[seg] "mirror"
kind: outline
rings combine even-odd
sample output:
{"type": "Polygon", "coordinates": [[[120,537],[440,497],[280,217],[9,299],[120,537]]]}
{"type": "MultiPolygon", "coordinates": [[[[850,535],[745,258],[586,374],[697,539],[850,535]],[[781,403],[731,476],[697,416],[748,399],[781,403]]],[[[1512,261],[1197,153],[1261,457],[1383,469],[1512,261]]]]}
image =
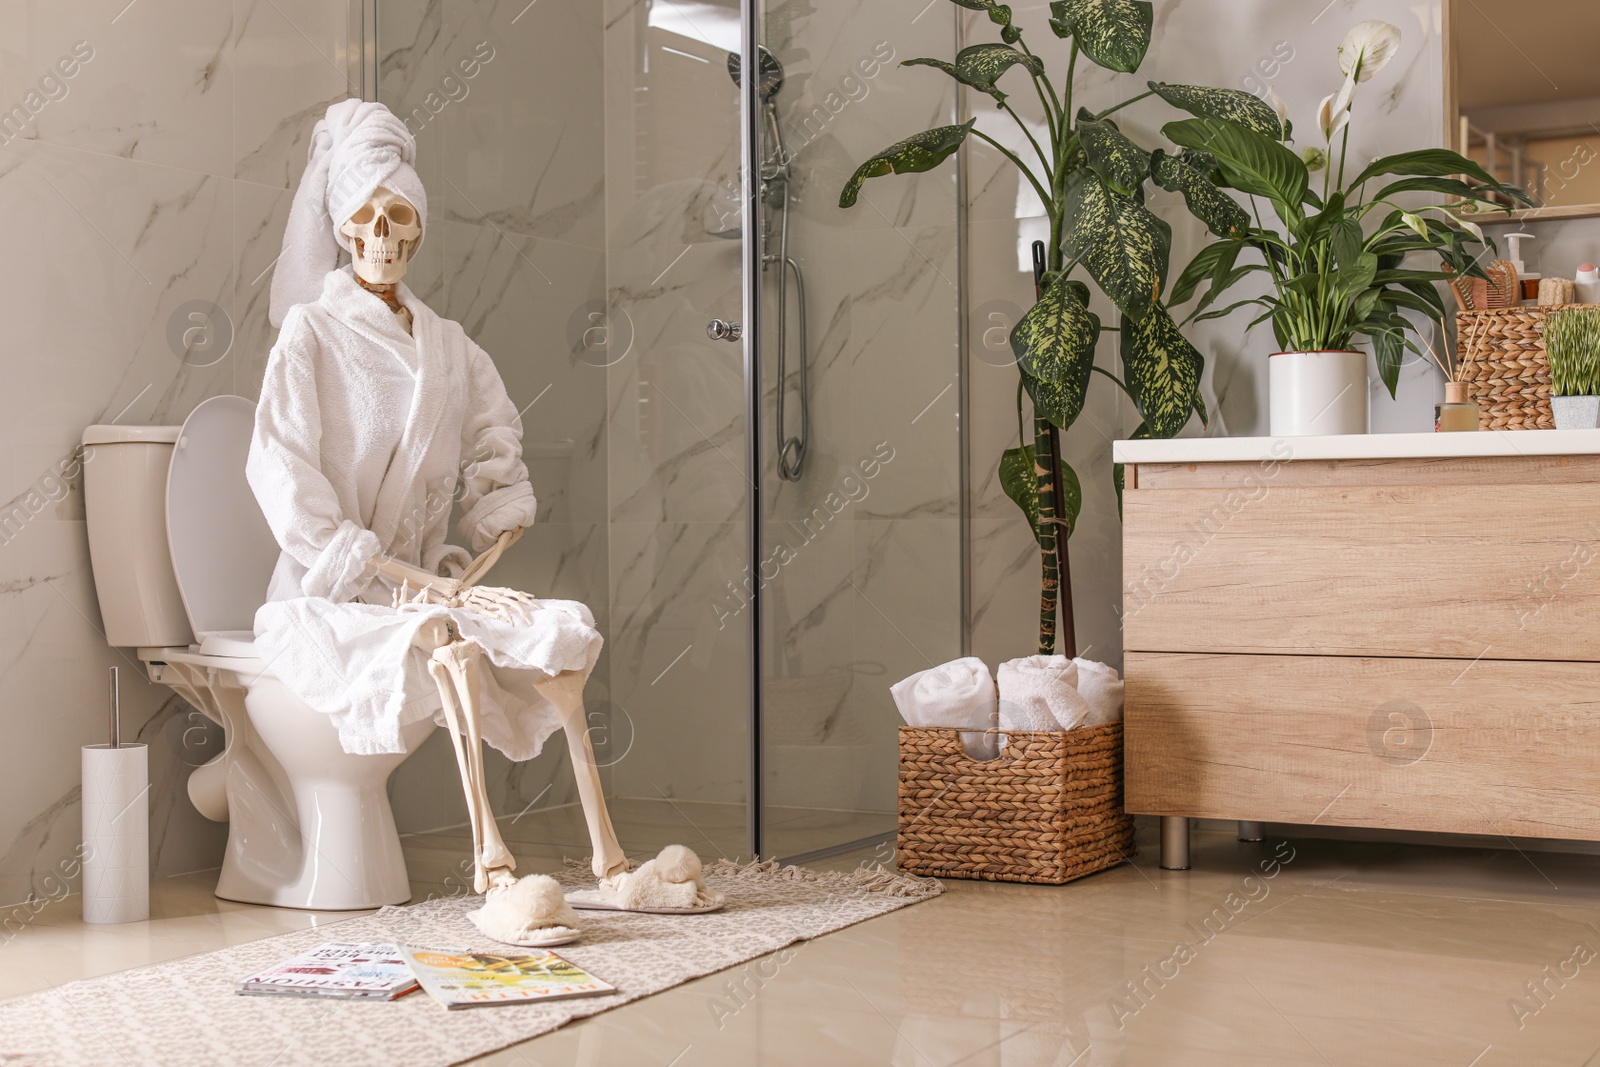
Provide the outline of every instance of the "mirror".
{"type": "Polygon", "coordinates": [[[1500,180],[1525,188],[1539,206],[1516,214],[1524,218],[1552,218],[1600,215],[1600,57],[1594,44],[1600,39],[1600,4],[1593,0],[1549,0],[1509,5],[1484,3],[1480,0],[1445,0],[1446,143],[1482,164],[1500,180]]]}

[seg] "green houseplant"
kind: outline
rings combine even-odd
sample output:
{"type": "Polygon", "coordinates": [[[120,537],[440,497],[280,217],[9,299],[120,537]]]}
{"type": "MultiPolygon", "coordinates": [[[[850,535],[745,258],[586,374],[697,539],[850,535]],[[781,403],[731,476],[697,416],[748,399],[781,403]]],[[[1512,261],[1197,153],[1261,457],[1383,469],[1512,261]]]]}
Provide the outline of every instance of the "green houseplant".
{"type": "Polygon", "coordinates": [[[1547,315],[1544,326],[1544,342],[1552,380],[1552,410],[1558,430],[1600,427],[1600,308],[1583,307],[1553,311],[1547,315]]]}
{"type": "Polygon", "coordinates": [[[1355,90],[1389,63],[1399,45],[1400,31],[1385,22],[1371,21],[1354,26],[1338,49],[1343,86],[1322,101],[1318,120],[1325,147],[1308,149],[1302,156],[1245,124],[1223,117],[1204,117],[1169,123],[1161,131],[1174,142],[1215,161],[1207,176],[1220,188],[1236,190],[1248,197],[1252,223],[1201,250],[1172,286],[1171,301],[1179,305],[1204,290],[1185,322],[1226,316],[1250,304],[1264,309],[1250,326],[1269,320],[1281,351],[1270,358],[1273,435],[1315,432],[1364,432],[1366,419],[1365,354],[1354,349],[1358,337],[1369,340],[1384,385],[1393,397],[1406,349],[1423,354],[1417,325],[1403,313],[1410,311],[1443,326],[1447,311],[1436,284],[1450,273],[1402,267],[1409,253],[1426,253],[1454,273],[1482,275],[1482,229],[1460,215],[1463,211],[1502,210],[1491,198],[1530,203],[1522,190],[1501,184],[1474,161],[1446,149],[1421,149],[1383,157],[1358,170],[1350,165],[1348,146],[1355,90]],[[1213,309],[1217,299],[1253,272],[1270,276],[1271,292],[1213,309]],[[1396,198],[1421,193],[1458,198],[1457,204],[1409,209],[1396,198]],[[1264,225],[1260,202],[1265,200],[1279,226],[1264,225]],[[1240,263],[1246,250],[1258,257],[1240,263]],[[1303,387],[1322,383],[1324,393],[1303,387]]]}
{"type": "Polygon", "coordinates": [[[1080,56],[1108,70],[1131,74],[1141,66],[1150,42],[1154,7],[1139,0],[1057,0],[1050,4],[1051,27],[1066,71],[1054,77],[1030,47],[1009,6],[992,0],[951,0],[960,7],[986,13],[1001,40],[963,48],[952,62],[919,57],[903,65],[931,67],[993,100],[998,111],[1019,126],[1027,147],[1014,153],[973,120],[924,131],[888,147],[864,162],[843,187],[839,206],[851,208],[869,177],[929,171],[951,157],[970,135],[990,144],[1015,167],[1043,201],[1050,235],[1036,273],[1037,301],[1011,332],[1011,344],[1019,370],[1019,447],[1005,451],[998,466],[1002,487],[1031,520],[1042,554],[1040,652],[1055,652],[1059,607],[1064,651],[1076,654],[1066,547],[1082,503],[1078,477],[1060,458],[1058,433],[1069,429],[1083,407],[1091,378],[1098,373],[1127,394],[1144,420],[1133,437],[1167,438],[1176,435],[1194,414],[1207,419],[1199,389],[1204,360],[1175,323],[1162,299],[1168,278],[1172,228],[1144,205],[1149,183],[1183,195],[1188,209],[1219,237],[1241,236],[1250,226],[1250,217],[1214,180],[1216,164],[1202,151],[1150,151],[1133,142],[1110,116],[1135,101],[1156,95],[1200,121],[1227,122],[1276,145],[1289,129],[1272,107],[1243,91],[1148,82],[1146,90],[1098,111],[1075,105],[1075,76],[1080,56]],[[1036,138],[997,83],[1007,73],[1019,85],[1025,76],[1042,109],[1047,135],[1036,138]],[[1073,275],[1080,270],[1121,312],[1118,326],[1104,325],[1090,309],[1091,285],[1073,275]],[[1102,332],[1118,332],[1121,375],[1096,364],[1095,355],[1102,332]],[[1032,407],[1032,444],[1022,430],[1024,395],[1032,407]]]}

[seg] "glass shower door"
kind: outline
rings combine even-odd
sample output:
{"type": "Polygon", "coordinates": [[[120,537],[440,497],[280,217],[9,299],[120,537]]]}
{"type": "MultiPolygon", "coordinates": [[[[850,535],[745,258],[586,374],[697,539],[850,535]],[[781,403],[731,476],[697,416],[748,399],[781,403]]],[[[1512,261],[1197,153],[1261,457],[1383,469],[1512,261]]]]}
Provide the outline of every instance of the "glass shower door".
{"type": "Polygon", "coordinates": [[[950,80],[924,68],[899,68],[901,59],[951,54],[955,6],[940,4],[916,17],[916,8],[805,0],[751,0],[762,51],[760,82],[744,102],[755,114],[759,263],[746,266],[759,318],[760,535],[753,571],[761,602],[759,740],[763,852],[796,858],[886,839],[895,826],[898,718],[887,687],[907,675],[960,655],[961,639],[958,202],[956,168],[871,181],[852,210],[838,207],[840,188],[862,160],[905,136],[956,120],[950,80]]]}
{"type": "MultiPolygon", "coordinates": [[[[430,206],[426,240],[407,283],[490,352],[523,416],[525,453],[540,506],[539,520],[494,572],[494,581],[589,604],[608,643],[586,694],[597,758],[621,843],[636,856],[677,840],[709,856],[799,856],[886,834],[894,826],[896,717],[888,684],[960,653],[960,473],[956,170],[873,181],[849,213],[837,207],[839,189],[860,160],[913,132],[952,121],[955,98],[947,79],[899,60],[950,53],[956,8],[939,5],[908,21],[904,9],[827,0],[366,0],[378,96],[414,130],[430,206]]],[[[492,796],[512,847],[580,854],[587,845],[564,748],[554,743],[535,761],[513,765],[490,753],[492,796]]],[[[455,776],[448,744],[438,737],[396,774],[396,809],[409,830],[464,820],[434,786],[455,776]]]]}
{"type": "MultiPolygon", "coordinates": [[[[428,231],[410,282],[418,295],[488,350],[523,415],[525,456],[540,504],[538,521],[497,567],[493,581],[590,605],[608,644],[586,692],[592,737],[618,838],[632,856],[681,841],[708,857],[748,854],[751,835],[748,796],[752,695],[748,614],[726,606],[749,561],[744,347],[730,324],[719,340],[707,334],[710,322],[739,323],[743,296],[737,92],[725,61],[740,46],[737,2],[382,0],[375,9],[378,96],[413,129],[430,204],[428,231]]],[[[557,737],[537,760],[515,765],[489,754],[494,804],[513,850],[583,856],[588,846],[564,746],[557,737]]],[[[453,776],[447,743],[406,763],[397,792],[416,779],[453,776]]]]}

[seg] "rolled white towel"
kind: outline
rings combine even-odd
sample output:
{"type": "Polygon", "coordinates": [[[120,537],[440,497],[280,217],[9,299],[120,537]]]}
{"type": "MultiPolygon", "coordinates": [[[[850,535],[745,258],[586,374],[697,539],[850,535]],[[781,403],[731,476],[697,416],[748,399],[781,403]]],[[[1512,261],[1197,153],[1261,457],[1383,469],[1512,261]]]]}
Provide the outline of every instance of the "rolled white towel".
{"type": "Polygon", "coordinates": [[[1090,711],[1081,724],[1085,726],[1095,726],[1122,720],[1124,703],[1124,682],[1115,669],[1106,664],[1080,658],[1073,661],[1078,669],[1077,688],[1088,703],[1090,711]]]}
{"type": "Polygon", "coordinates": [[[998,673],[999,715],[1002,729],[1010,728],[1020,731],[1054,731],[1069,730],[1081,725],[1091,712],[1090,704],[1078,690],[1079,668],[1075,661],[1060,655],[1037,655],[1010,660],[1000,665],[998,673]]]}
{"type": "MultiPolygon", "coordinates": [[[[946,727],[975,731],[991,729],[996,725],[997,697],[994,679],[987,665],[978,658],[967,656],[912,675],[890,686],[897,707],[907,724],[916,727],[946,727]]],[[[992,759],[999,753],[996,735],[965,731],[960,737],[967,754],[978,759],[992,759]]]]}

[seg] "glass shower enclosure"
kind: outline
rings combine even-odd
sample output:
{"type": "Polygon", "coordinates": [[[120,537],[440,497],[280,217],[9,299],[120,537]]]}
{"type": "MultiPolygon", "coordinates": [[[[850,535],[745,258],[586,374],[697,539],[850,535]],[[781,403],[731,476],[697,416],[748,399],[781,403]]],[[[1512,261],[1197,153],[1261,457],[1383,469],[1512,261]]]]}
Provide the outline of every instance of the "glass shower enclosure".
{"type": "MultiPolygon", "coordinates": [[[[956,6],[870,5],[848,0],[368,0],[360,6],[362,84],[413,129],[429,201],[429,228],[408,282],[419,297],[463,326],[493,357],[522,416],[540,519],[495,572],[495,581],[591,605],[608,646],[588,691],[591,728],[619,838],[636,855],[678,840],[709,856],[807,857],[889,839],[895,822],[897,716],[887,691],[891,682],[962,652],[961,464],[957,174],[953,169],[873,183],[851,212],[837,207],[839,189],[860,160],[913,131],[954,121],[955,95],[946,80],[897,65],[906,57],[950,54],[956,6]]],[[[585,848],[561,745],[526,765],[493,764],[495,800],[512,840],[585,848]]],[[[437,738],[403,773],[454,773],[437,738]]]]}

